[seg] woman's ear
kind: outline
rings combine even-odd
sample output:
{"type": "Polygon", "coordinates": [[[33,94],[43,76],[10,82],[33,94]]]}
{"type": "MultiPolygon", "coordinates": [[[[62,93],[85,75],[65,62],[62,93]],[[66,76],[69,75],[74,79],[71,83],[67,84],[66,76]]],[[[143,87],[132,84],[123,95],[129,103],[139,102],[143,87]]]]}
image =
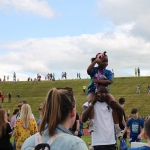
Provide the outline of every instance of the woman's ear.
{"type": "Polygon", "coordinates": [[[76,116],[76,108],[73,108],[71,112],[71,117],[74,118],[72,117],[76,116]]]}

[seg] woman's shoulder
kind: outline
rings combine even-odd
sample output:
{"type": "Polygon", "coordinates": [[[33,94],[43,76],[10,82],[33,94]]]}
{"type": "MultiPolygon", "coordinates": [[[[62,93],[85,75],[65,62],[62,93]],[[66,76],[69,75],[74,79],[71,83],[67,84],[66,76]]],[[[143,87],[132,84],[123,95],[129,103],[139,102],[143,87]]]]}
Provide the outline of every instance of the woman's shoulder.
{"type": "Polygon", "coordinates": [[[80,138],[76,136],[68,134],[65,135],[57,139],[52,143],[51,147],[57,147],[59,150],[61,147],[65,148],[61,150],[67,150],[65,149],[72,150],[87,150],[87,147],[84,141],[80,138]]]}

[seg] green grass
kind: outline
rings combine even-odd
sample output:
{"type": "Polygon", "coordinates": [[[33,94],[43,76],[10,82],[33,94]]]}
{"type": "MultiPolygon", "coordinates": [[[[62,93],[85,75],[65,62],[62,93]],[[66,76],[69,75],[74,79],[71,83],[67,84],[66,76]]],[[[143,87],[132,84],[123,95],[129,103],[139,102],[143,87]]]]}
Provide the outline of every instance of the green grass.
{"type": "MultiPolygon", "coordinates": [[[[82,136],[82,138],[88,147],[88,142],[92,143],[91,142],[91,136],[82,136]]],[[[127,143],[128,149],[130,147],[129,140],[129,138],[127,138],[127,143]]],[[[143,143],[147,143],[147,140],[143,138],[142,141],[143,143]]],[[[120,141],[118,140],[117,140],[117,144],[118,146],[120,141]]]]}
{"type": "MultiPolygon", "coordinates": [[[[82,114],[82,104],[86,101],[86,97],[83,93],[82,88],[83,85],[86,85],[88,88],[89,80],[90,79],[75,79],[73,80],[67,80],[47,81],[43,81],[36,83],[38,84],[33,84],[33,82],[24,81],[16,82],[18,83],[6,82],[0,82],[0,91],[2,91],[5,97],[4,103],[0,105],[7,110],[10,109],[12,115],[13,110],[18,107],[18,102],[23,99],[28,101],[28,102],[31,106],[33,113],[37,118],[39,114],[38,109],[39,104],[45,100],[47,93],[51,88],[56,87],[67,87],[65,86],[73,87],[75,95],[78,113],[82,114]],[[7,96],[8,92],[12,92],[12,103],[8,103],[8,99],[7,96]],[[19,93],[21,97],[21,99],[17,98],[15,94],[19,93]]],[[[126,100],[125,111],[127,115],[130,115],[131,110],[134,106],[138,109],[140,117],[141,116],[146,116],[149,114],[150,106],[150,95],[147,95],[147,86],[149,85],[150,81],[150,77],[146,76],[147,77],[120,77],[114,78],[114,82],[113,83],[110,87],[110,91],[118,102],[119,97],[124,97],[126,100]],[[136,94],[136,85],[140,85],[141,89],[141,93],[140,94],[136,94]]]]}

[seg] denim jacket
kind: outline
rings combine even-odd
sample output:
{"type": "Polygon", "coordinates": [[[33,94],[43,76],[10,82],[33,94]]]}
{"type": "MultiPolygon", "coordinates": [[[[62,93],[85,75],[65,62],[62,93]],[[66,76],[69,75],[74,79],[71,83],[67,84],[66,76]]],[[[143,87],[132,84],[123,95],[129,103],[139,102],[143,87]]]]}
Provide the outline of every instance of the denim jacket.
{"type": "MultiPolygon", "coordinates": [[[[88,149],[84,141],[78,137],[77,137],[73,135],[72,134],[72,133],[63,126],[62,125],[58,125],[56,129],[55,130],[55,134],[61,133],[61,132],[69,134],[69,136],[63,136],[59,137],[50,145],[51,149],[52,150],[88,150],[88,149]]],[[[21,150],[33,150],[31,149],[35,147],[35,135],[32,135],[32,136],[25,140],[24,144],[22,146],[21,150]]],[[[47,141],[52,137],[49,137],[48,130],[47,128],[46,128],[42,136],[42,143],[47,143],[47,141]]]]}

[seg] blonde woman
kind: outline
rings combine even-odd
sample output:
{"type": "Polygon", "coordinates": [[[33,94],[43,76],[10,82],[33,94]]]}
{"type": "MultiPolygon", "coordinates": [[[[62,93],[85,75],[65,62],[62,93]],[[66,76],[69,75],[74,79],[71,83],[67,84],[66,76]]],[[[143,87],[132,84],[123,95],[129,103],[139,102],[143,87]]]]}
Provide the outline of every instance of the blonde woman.
{"type": "MultiPolygon", "coordinates": [[[[75,121],[76,113],[76,107],[75,100],[73,94],[72,88],[53,88],[48,92],[46,101],[43,108],[43,114],[40,126],[40,135],[42,135],[42,143],[47,143],[50,145],[50,149],[53,150],[88,150],[86,145],[83,140],[78,137],[73,135],[69,129],[71,128],[75,121]],[[53,138],[55,139],[53,143],[51,145],[48,141],[53,138]],[[57,137],[61,134],[64,134],[64,136],[57,137]],[[58,137],[57,139],[55,138],[58,137]]],[[[39,143],[36,143],[35,138],[37,134],[39,135],[39,133],[38,133],[28,138],[24,143],[21,149],[24,150],[30,150],[35,147],[39,143]]]]}
{"type": "Polygon", "coordinates": [[[20,117],[16,122],[15,126],[14,127],[14,137],[16,141],[16,150],[20,150],[24,141],[29,137],[37,132],[38,132],[37,124],[36,123],[35,119],[33,119],[30,105],[26,104],[24,104],[21,109],[21,112],[20,117]]]}
{"type": "Polygon", "coordinates": [[[39,118],[36,119],[37,125],[39,130],[41,120],[43,115],[43,110],[44,102],[40,104],[38,110],[39,110],[39,114],[40,114],[39,118]]]}
{"type": "Polygon", "coordinates": [[[10,142],[10,139],[12,135],[12,130],[9,123],[7,121],[6,123],[7,114],[5,110],[4,109],[0,109],[0,150],[12,150],[12,146],[10,142]]]}

